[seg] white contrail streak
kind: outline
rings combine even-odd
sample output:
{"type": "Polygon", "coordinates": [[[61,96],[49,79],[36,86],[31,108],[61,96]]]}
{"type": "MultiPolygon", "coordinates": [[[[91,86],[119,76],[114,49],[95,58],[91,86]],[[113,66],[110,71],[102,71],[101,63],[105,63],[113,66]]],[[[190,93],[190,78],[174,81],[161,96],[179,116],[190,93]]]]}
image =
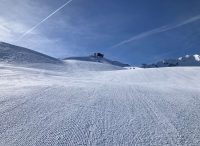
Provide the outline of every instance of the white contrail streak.
{"type": "Polygon", "coordinates": [[[49,18],[53,15],[64,7],[72,1],[73,0],[69,0],[68,2],[63,5],[55,11],[48,16],[39,23],[32,28],[26,32],[20,37],[14,42],[16,42],[20,40],[22,38],[27,34],[37,27],[49,18]]]}
{"type": "Polygon", "coordinates": [[[158,28],[155,29],[141,34],[136,36],[132,37],[129,39],[123,41],[118,44],[111,47],[109,49],[115,48],[117,47],[136,40],[138,39],[142,39],[141,38],[145,37],[158,33],[173,29],[174,28],[176,28],[183,25],[190,23],[194,21],[196,21],[200,19],[200,15],[197,16],[192,18],[191,18],[178,24],[174,25],[169,25],[158,28]]]}

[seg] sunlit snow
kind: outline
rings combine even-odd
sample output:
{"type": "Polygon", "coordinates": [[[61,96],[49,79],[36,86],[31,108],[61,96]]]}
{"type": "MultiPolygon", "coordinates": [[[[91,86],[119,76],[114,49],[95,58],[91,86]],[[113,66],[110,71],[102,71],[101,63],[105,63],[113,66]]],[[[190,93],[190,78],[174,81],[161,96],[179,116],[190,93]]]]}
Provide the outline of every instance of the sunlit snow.
{"type": "MultiPolygon", "coordinates": [[[[0,145],[4,146],[25,145],[93,145],[111,146],[124,145],[189,145],[200,146],[200,73],[200,67],[187,67],[157,68],[147,69],[137,68],[133,69],[120,67],[105,63],[77,60],[66,60],[61,63],[53,58],[49,59],[56,62],[46,63],[46,59],[41,60],[37,59],[38,63],[31,62],[26,60],[17,63],[13,62],[9,54],[1,54],[0,73],[0,145]]],[[[38,59],[41,54],[37,54],[38,59]]]]}

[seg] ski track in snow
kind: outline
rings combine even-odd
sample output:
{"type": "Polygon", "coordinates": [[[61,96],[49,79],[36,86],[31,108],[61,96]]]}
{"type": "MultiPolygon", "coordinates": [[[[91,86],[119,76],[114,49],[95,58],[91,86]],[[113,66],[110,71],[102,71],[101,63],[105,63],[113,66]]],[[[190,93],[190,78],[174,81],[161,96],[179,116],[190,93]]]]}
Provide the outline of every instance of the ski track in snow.
{"type": "Polygon", "coordinates": [[[65,65],[41,64],[11,65],[0,63],[0,146],[34,145],[38,146],[45,145],[74,145],[108,146],[112,145],[116,146],[149,145],[159,145],[196,146],[200,145],[200,87],[199,83],[200,77],[200,67],[194,67],[147,69],[143,69],[127,70],[113,66],[79,61],[66,61],[65,65]]]}

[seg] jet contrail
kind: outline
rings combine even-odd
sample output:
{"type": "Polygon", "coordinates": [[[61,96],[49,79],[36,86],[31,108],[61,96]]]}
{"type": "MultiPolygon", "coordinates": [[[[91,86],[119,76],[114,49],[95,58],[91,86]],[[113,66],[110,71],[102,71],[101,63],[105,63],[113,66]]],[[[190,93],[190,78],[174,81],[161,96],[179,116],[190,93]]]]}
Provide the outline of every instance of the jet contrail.
{"type": "Polygon", "coordinates": [[[174,28],[176,28],[183,25],[190,23],[194,21],[196,21],[200,19],[200,15],[199,15],[197,16],[196,16],[180,23],[175,25],[169,25],[158,28],[155,29],[144,33],[140,34],[136,36],[132,37],[129,39],[123,41],[118,44],[111,47],[109,49],[115,48],[117,47],[136,40],[138,39],[142,39],[141,38],[145,37],[158,33],[173,29],[174,28]]]}
{"type": "Polygon", "coordinates": [[[49,18],[61,9],[71,2],[73,0],[69,0],[68,2],[63,5],[55,11],[48,16],[39,23],[32,28],[26,32],[20,37],[14,42],[16,42],[20,40],[22,38],[27,34],[37,27],[49,18]]]}

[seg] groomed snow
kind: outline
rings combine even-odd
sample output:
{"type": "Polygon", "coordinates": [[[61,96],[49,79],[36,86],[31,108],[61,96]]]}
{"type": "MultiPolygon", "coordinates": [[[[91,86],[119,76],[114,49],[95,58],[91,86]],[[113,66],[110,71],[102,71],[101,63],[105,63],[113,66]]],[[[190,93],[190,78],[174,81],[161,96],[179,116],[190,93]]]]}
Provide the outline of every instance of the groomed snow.
{"type": "Polygon", "coordinates": [[[22,64],[15,65],[0,63],[0,145],[4,146],[53,145],[87,145],[112,146],[125,145],[129,146],[136,145],[157,145],[196,146],[200,145],[200,73],[200,67],[185,67],[142,69],[127,69],[107,64],[72,60],[68,60],[63,64],[47,64],[43,63],[37,64],[22,64]]]}

